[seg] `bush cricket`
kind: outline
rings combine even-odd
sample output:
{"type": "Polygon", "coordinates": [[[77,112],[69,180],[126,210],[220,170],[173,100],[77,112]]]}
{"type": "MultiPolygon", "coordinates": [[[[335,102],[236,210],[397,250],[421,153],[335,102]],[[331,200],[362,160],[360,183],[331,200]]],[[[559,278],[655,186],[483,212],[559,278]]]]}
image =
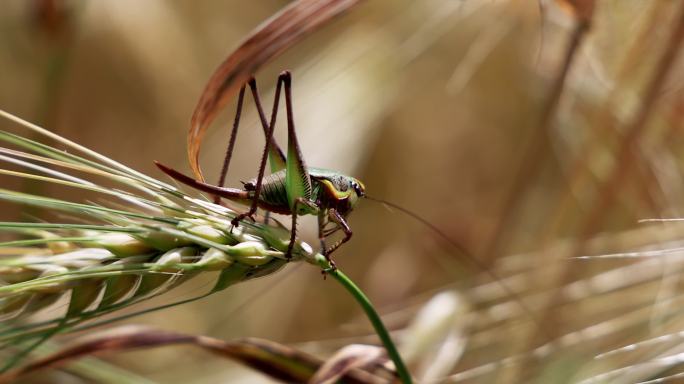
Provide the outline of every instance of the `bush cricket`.
{"type": "Polygon", "coordinates": [[[228,147],[224,161],[219,184],[215,186],[194,179],[155,161],[160,169],[175,180],[202,191],[213,194],[217,203],[223,198],[250,206],[249,210],[230,221],[233,226],[238,226],[240,221],[246,218],[254,219],[257,207],[269,212],[293,216],[289,245],[285,257],[290,259],[295,240],[297,217],[301,215],[316,215],[318,219],[318,234],[322,253],[334,267],[330,255],[352,237],[352,231],[347,223],[346,218],[361,197],[365,197],[365,188],[362,182],[353,177],[331,170],[307,167],[298,144],[293,115],[290,72],[284,71],[278,77],[270,123],[267,123],[254,77],[248,81],[266,138],[266,143],[256,178],[244,184],[242,189],[222,187],[232,155],[238,129],[246,85],[242,86],[238,98],[238,104],[228,147]],[[284,87],[287,119],[288,138],[287,157],[273,138],[281,90],[284,87]],[[339,230],[343,230],[345,237],[326,247],[326,239],[339,230]],[[267,158],[270,163],[272,174],[264,176],[267,158]]]}

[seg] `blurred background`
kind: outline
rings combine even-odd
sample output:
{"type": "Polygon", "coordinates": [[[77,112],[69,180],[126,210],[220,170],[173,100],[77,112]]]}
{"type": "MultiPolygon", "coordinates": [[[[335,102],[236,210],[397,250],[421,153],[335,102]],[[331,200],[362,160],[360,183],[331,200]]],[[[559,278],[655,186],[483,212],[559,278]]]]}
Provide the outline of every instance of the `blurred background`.
{"type": "MultiPolygon", "coordinates": [[[[370,296],[405,349],[418,348],[411,370],[426,382],[616,382],[633,383],[680,373],[682,341],[682,243],[684,227],[676,222],[639,223],[643,219],[680,217],[683,213],[684,137],[681,133],[684,110],[684,67],[669,43],[684,10],[677,1],[598,0],[588,29],[579,29],[569,1],[389,0],[362,3],[265,66],[255,77],[269,106],[277,74],[286,68],[293,72],[294,109],[300,143],[308,165],[339,170],[363,180],[369,195],[396,203],[423,216],[461,246],[457,247],[414,219],[372,201],[362,201],[350,218],[355,237],[334,255],[338,263],[370,296]],[[435,296],[448,299],[442,314],[427,312],[427,327],[409,326],[416,313],[435,296]],[[579,42],[562,87],[558,81],[573,37],[579,42]],[[668,51],[673,57],[667,66],[660,65],[668,51]],[[638,342],[635,348],[601,354],[638,342]],[[494,281],[502,279],[516,297],[494,281]]],[[[286,5],[288,1],[25,1],[9,0],[0,14],[0,108],[26,119],[150,175],[163,178],[151,161],[159,160],[187,173],[186,134],[195,103],[214,69],[252,29],[286,5]]],[[[285,343],[323,357],[348,344],[377,342],[367,321],[348,294],[309,265],[289,265],[280,273],[231,288],[208,299],[129,320],[162,328],[226,339],[253,336],[285,343]]],[[[114,364],[158,382],[270,382],[262,375],[189,347],[171,347],[106,357],[114,364]]],[[[227,185],[236,185],[255,176],[264,142],[249,96],[227,185]]],[[[234,110],[233,103],[213,124],[205,140],[200,162],[208,179],[217,180],[234,110]]],[[[162,304],[192,295],[213,279],[201,277],[146,305],[162,304]]],[[[3,177],[2,187],[49,195],[69,192],[3,177]]],[[[37,214],[0,202],[1,221],[18,220],[37,214]]],[[[42,382],[81,382],[57,370],[40,376],[42,382]]],[[[315,219],[305,219],[301,233],[305,241],[316,244],[315,219]]],[[[286,140],[284,119],[275,132],[281,144],[286,140]]]]}

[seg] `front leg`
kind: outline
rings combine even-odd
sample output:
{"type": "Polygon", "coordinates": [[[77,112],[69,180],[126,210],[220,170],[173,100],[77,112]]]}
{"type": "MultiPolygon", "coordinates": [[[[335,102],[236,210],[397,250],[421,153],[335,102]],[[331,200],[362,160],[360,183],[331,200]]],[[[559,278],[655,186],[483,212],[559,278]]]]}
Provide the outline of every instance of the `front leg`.
{"type": "Polygon", "coordinates": [[[296,231],[297,219],[298,215],[297,213],[300,205],[305,205],[310,207],[314,209],[319,209],[319,207],[313,202],[299,196],[295,201],[292,212],[292,220],[290,240],[285,256],[288,261],[292,258],[292,251],[295,243],[296,235],[296,231]]]}
{"type": "MultiPolygon", "coordinates": [[[[327,210],[320,209],[318,213],[318,232],[320,247],[320,251],[325,257],[326,253],[326,246],[325,239],[329,236],[328,232],[325,228],[328,223],[327,218],[327,210]]],[[[335,269],[336,267],[334,263],[326,257],[326,258],[330,263],[332,268],[335,269]]],[[[323,271],[323,275],[325,279],[326,273],[327,272],[323,271]]],[[[336,230],[339,228],[337,227],[334,229],[336,230]]]]}
{"type": "Polygon", "coordinates": [[[345,235],[343,239],[339,240],[326,249],[324,240],[325,236],[325,232],[321,226],[322,220],[319,214],[319,236],[322,246],[323,254],[334,269],[335,268],[335,264],[330,255],[343,244],[350,240],[353,233],[345,219],[338,211],[333,208],[329,208],[327,214],[328,218],[344,231],[345,235]]]}

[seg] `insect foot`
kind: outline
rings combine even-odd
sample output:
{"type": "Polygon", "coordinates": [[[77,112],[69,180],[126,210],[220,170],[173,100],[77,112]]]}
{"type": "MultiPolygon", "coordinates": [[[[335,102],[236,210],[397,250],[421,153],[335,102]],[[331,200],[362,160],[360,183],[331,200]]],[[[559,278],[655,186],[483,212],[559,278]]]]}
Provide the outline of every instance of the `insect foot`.
{"type": "Polygon", "coordinates": [[[255,218],[253,213],[247,212],[248,213],[243,213],[237,216],[231,220],[231,225],[235,226],[233,227],[238,227],[240,222],[246,218],[249,218],[252,222],[256,222],[255,218]]]}
{"type": "Polygon", "coordinates": [[[326,280],[329,273],[334,273],[337,269],[336,263],[333,260],[329,259],[326,255],[326,258],[328,261],[330,265],[330,267],[323,270],[321,272],[322,275],[324,280],[326,280]]]}
{"type": "Polygon", "coordinates": [[[231,224],[230,231],[228,231],[232,234],[233,233],[233,229],[239,227],[239,223],[246,218],[249,218],[252,222],[256,221],[254,217],[253,218],[254,213],[247,212],[237,216],[231,220],[231,224]]]}
{"type": "Polygon", "coordinates": [[[295,241],[291,240],[289,245],[288,246],[285,256],[287,262],[291,261],[292,257],[292,253],[294,246],[294,242],[295,241]]]}

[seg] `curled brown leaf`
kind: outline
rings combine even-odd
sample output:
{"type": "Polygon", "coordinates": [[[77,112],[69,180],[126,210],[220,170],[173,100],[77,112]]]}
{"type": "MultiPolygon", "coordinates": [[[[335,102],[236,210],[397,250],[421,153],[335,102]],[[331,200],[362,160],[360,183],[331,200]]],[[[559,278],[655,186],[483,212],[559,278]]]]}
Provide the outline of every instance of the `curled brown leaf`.
{"type": "MultiPolygon", "coordinates": [[[[174,345],[192,345],[216,354],[239,362],[275,379],[287,382],[307,382],[323,364],[320,359],[294,348],[263,339],[249,338],[227,341],[209,337],[190,335],[143,326],[130,325],[115,328],[95,335],[91,335],[76,341],[72,345],[34,361],[24,366],[0,375],[0,383],[9,383],[24,375],[43,369],[58,368],[81,358],[101,354],[127,351],[144,348],[160,347],[174,345]]],[[[342,380],[349,383],[368,384],[380,383],[379,378],[371,373],[355,369],[346,369],[342,380]]]]}
{"type": "MultiPolygon", "coordinates": [[[[338,351],[330,358],[326,361],[309,381],[309,384],[328,384],[335,383],[347,373],[357,368],[363,368],[373,366],[382,367],[382,365],[388,361],[384,349],[377,346],[353,344],[344,347],[338,351]]],[[[389,376],[386,381],[391,381],[389,376]]],[[[389,374],[391,372],[384,372],[389,374]]]]}
{"type": "Polygon", "coordinates": [[[206,85],[194,110],[187,139],[188,160],[196,178],[204,180],[199,161],[199,155],[202,142],[206,130],[220,109],[226,105],[242,86],[261,66],[281,53],[314,30],[359,2],[361,0],[299,0],[290,4],[254,30],[251,35],[240,44],[215,71],[206,85]]]}

